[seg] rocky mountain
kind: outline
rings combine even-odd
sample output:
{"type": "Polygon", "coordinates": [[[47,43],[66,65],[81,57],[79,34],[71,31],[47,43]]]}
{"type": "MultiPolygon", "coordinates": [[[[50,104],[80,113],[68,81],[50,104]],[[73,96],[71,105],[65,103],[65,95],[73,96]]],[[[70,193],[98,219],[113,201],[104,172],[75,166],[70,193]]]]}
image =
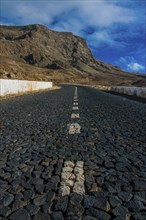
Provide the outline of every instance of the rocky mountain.
{"type": "Polygon", "coordinates": [[[40,80],[51,80],[57,82],[72,82],[91,83],[96,82],[97,84],[108,85],[122,84],[128,85],[144,79],[131,73],[127,73],[123,71],[118,67],[113,66],[100,61],[95,59],[87,45],[86,40],[78,36],[76,36],[69,32],[58,32],[50,30],[46,27],[42,25],[34,24],[35,25],[21,26],[0,26],[0,71],[1,77],[6,78],[12,78],[40,80]]]}

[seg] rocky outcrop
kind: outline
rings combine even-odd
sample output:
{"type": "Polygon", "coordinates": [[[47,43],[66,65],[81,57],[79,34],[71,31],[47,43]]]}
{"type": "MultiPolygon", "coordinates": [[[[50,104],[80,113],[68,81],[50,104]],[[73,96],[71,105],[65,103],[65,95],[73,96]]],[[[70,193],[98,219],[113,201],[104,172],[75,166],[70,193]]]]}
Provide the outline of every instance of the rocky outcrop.
{"type": "Polygon", "coordinates": [[[27,63],[32,64],[37,64],[39,66],[43,67],[52,65],[54,62],[54,60],[59,62],[62,61],[62,64],[72,66],[76,66],[79,60],[84,63],[93,65],[96,61],[92,55],[91,51],[88,48],[85,40],[77,36],[75,36],[71,33],[67,33],[52,31],[45,27],[41,25],[28,25],[30,26],[18,27],[13,27],[1,26],[1,52],[5,55],[16,55],[27,63]]]}
{"type": "Polygon", "coordinates": [[[58,32],[50,30],[46,27],[42,25],[34,24],[35,25],[21,26],[1,26],[0,37],[0,55],[7,57],[16,61],[16,60],[24,64],[28,64],[37,67],[45,68],[49,70],[66,70],[72,72],[71,77],[64,76],[65,80],[70,82],[71,81],[79,82],[81,78],[86,82],[91,81],[97,81],[101,84],[109,85],[114,84],[129,82],[134,82],[140,79],[138,77],[129,73],[124,72],[118,67],[113,66],[100,61],[95,58],[88,47],[86,41],[82,37],[76,36],[69,32],[58,32]]]}

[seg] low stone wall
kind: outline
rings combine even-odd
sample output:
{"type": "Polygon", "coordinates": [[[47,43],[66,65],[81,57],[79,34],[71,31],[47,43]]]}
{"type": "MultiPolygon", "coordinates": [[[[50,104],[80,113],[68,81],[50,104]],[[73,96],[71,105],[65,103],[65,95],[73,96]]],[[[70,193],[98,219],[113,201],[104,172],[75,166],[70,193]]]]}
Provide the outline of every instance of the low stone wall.
{"type": "Polygon", "coordinates": [[[113,86],[112,88],[111,86],[111,91],[123,94],[130,95],[134,95],[138,97],[146,98],[146,88],[140,87],[133,87],[119,86],[113,86]]]}
{"type": "Polygon", "coordinates": [[[21,93],[34,91],[38,90],[47,89],[52,87],[52,82],[46,82],[34,81],[18,80],[12,80],[4,79],[0,79],[0,96],[3,96],[11,94],[17,94],[21,93]]]}
{"type": "Polygon", "coordinates": [[[105,90],[108,91],[106,90],[110,91],[111,90],[111,86],[107,86],[97,85],[94,86],[94,85],[90,87],[95,88],[101,90],[105,90]]]}

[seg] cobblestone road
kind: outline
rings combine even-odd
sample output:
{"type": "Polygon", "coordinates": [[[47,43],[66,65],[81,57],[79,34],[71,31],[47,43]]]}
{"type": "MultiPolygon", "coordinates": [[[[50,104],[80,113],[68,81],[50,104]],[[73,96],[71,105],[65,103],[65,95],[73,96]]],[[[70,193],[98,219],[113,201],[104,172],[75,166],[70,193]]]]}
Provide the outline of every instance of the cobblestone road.
{"type": "Polygon", "coordinates": [[[146,105],[138,102],[129,100],[124,98],[84,87],[65,86],[58,90],[26,95],[1,101],[1,106],[0,110],[1,116],[0,176],[0,220],[4,219],[15,220],[77,220],[81,219],[86,220],[142,220],[146,219],[146,109],[146,105]]]}

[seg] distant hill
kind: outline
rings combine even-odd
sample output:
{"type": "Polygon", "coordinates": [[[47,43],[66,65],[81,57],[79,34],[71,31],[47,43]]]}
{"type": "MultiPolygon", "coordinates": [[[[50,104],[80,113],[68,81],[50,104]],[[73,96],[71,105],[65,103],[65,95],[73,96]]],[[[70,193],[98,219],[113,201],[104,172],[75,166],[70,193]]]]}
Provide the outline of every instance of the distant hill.
{"type": "MultiPolygon", "coordinates": [[[[143,77],[130,73],[125,72],[118,67],[113,66],[98,60],[93,56],[84,39],[69,32],[58,32],[50,30],[46,27],[42,25],[36,24],[25,26],[0,26],[0,74],[2,78],[13,78],[35,80],[51,80],[55,82],[67,82],[94,83],[104,85],[130,85],[134,83],[139,82],[139,86],[144,84],[145,80],[143,77]]],[[[106,51],[105,54],[106,57],[106,51]]]]}

